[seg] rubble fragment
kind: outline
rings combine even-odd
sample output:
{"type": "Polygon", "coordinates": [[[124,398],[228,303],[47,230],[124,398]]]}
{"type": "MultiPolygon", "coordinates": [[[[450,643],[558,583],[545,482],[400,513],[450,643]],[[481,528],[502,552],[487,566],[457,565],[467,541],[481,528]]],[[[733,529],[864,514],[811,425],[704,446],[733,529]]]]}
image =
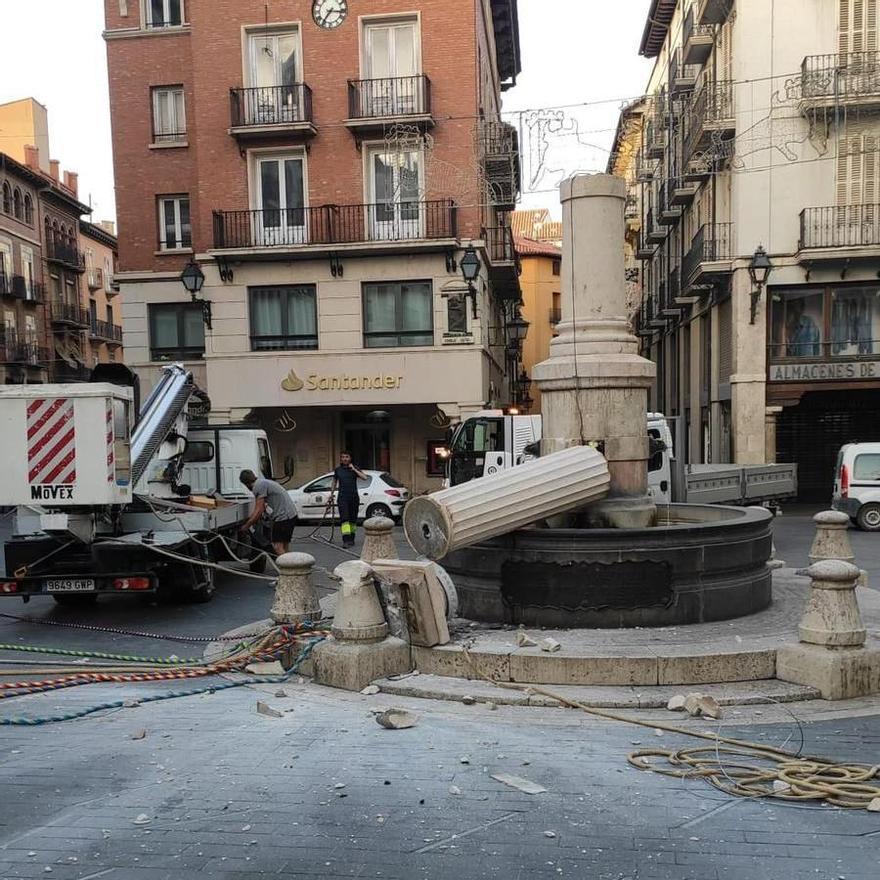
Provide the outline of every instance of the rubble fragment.
{"type": "Polygon", "coordinates": [[[387,729],[406,729],[414,727],[418,721],[418,716],[405,710],[392,708],[376,714],[375,719],[378,724],[387,729]]]}

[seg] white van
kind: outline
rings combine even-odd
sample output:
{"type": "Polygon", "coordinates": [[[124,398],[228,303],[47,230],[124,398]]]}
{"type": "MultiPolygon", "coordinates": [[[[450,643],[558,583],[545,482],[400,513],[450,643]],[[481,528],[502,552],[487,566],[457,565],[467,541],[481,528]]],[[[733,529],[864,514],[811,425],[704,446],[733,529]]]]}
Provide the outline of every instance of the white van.
{"type": "Polygon", "coordinates": [[[844,445],[840,450],[838,456],[832,503],[834,509],[846,513],[859,528],[866,531],[880,531],[880,441],[871,443],[853,443],[844,445]]]}

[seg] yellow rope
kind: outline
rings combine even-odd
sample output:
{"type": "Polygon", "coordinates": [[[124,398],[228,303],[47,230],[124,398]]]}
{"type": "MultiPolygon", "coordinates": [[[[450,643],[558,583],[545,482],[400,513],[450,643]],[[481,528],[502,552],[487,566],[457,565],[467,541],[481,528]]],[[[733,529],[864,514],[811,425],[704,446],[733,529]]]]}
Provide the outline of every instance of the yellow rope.
{"type": "Polygon", "coordinates": [[[579,701],[540,686],[499,680],[488,676],[477,667],[468,650],[463,648],[464,657],[478,677],[498,687],[546,696],[562,704],[601,718],[710,741],[714,745],[683,749],[649,749],[634,751],[628,755],[628,762],[638,769],[684,779],[703,778],[719,789],[737,796],[776,798],[789,801],[822,801],[845,808],[866,809],[873,801],[880,801],[880,784],[869,784],[869,780],[880,780],[880,764],[838,763],[819,757],[801,756],[783,749],[706,732],[690,730],[661,722],[637,720],[611,711],[589,706],[579,701]],[[650,762],[649,757],[666,760],[666,767],[650,762]],[[748,763],[735,760],[746,758],[748,763]],[[721,757],[730,757],[730,763],[721,757]]]}

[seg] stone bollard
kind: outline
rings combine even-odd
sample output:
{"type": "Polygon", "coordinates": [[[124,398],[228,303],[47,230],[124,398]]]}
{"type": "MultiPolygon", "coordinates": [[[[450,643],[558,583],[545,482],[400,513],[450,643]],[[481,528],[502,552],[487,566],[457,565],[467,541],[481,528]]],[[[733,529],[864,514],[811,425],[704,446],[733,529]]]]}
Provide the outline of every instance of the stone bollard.
{"type": "Polygon", "coordinates": [[[312,571],[316,559],[307,553],[292,552],[279,556],[276,562],[280,573],[276,585],[274,602],[270,614],[275,623],[282,624],[300,623],[307,620],[316,621],[320,619],[322,614],[317,594],[311,580],[312,571]]]}
{"type": "Polygon", "coordinates": [[[880,644],[875,640],[866,647],[866,631],[861,618],[856,595],[856,587],[860,573],[857,567],[846,561],[830,559],[814,563],[807,571],[811,579],[811,594],[799,627],[800,644],[784,646],[777,651],[777,679],[817,688],[825,699],[834,700],[863,696],[880,692],[880,644]]]}
{"type": "MultiPolygon", "coordinates": [[[[809,556],[811,563],[829,559],[836,559],[855,564],[855,559],[849,536],[850,518],[844,513],[840,511],[828,510],[816,514],[813,519],[816,524],[816,532],[809,556]]],[[[867,586],[867,572],[861,569],[858,586],[867,586]]]]}
{"type": "Polygon", "coordinates": [[[411,671],[410,647],[402,640],[388,635],[388,626],[383,615],[375,585],[373,569],[363,561],[354,560],[340,564],[333,573],[341,582],[334,621],[331,631],[332,637],[317,645],[312,654],[316,681],[321,684],[353,691],[359,691],[376,679],[411,671]]]}
{"type": "Polygon", "coordinates": [[[376,559],[387,559],[396,558],[398,554],[393,539],[394,521],[385,517],[371,517],[364,522],[365,537],[360,558],[365,563],[370,564],[376,559]]]}

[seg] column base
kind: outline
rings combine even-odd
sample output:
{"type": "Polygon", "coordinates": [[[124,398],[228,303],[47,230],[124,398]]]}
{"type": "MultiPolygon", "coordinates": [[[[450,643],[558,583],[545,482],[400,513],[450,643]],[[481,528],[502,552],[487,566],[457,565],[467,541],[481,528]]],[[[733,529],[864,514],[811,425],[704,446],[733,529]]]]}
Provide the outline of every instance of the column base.
{"type": "Polygon", "coordinates": [[[880,650],[870,648],[834,649],[801,643],[796,645],[784,646],[777,650],[776,677],[781,680],[818,689],[825,700],[841,700],[880,693],[880,650]]]}
{"type": "Polygon", "coordinates": [[[642,497],[605,499],[590,505],[583,512],[589,528],[641,529],[652,527],[656,520],[656,504],[647,496],[642,497]]]}
{"type": "Polygon", "coordinates": [[[398,638],[389,637],[377,642],[344,642],[329,638],[315,647],[312,654],[315,681],[320,684],[350,691],[360,691],[374,680],[396,674],[401,674],[411,671],[412,665],[409,646],[398,638]]]}

